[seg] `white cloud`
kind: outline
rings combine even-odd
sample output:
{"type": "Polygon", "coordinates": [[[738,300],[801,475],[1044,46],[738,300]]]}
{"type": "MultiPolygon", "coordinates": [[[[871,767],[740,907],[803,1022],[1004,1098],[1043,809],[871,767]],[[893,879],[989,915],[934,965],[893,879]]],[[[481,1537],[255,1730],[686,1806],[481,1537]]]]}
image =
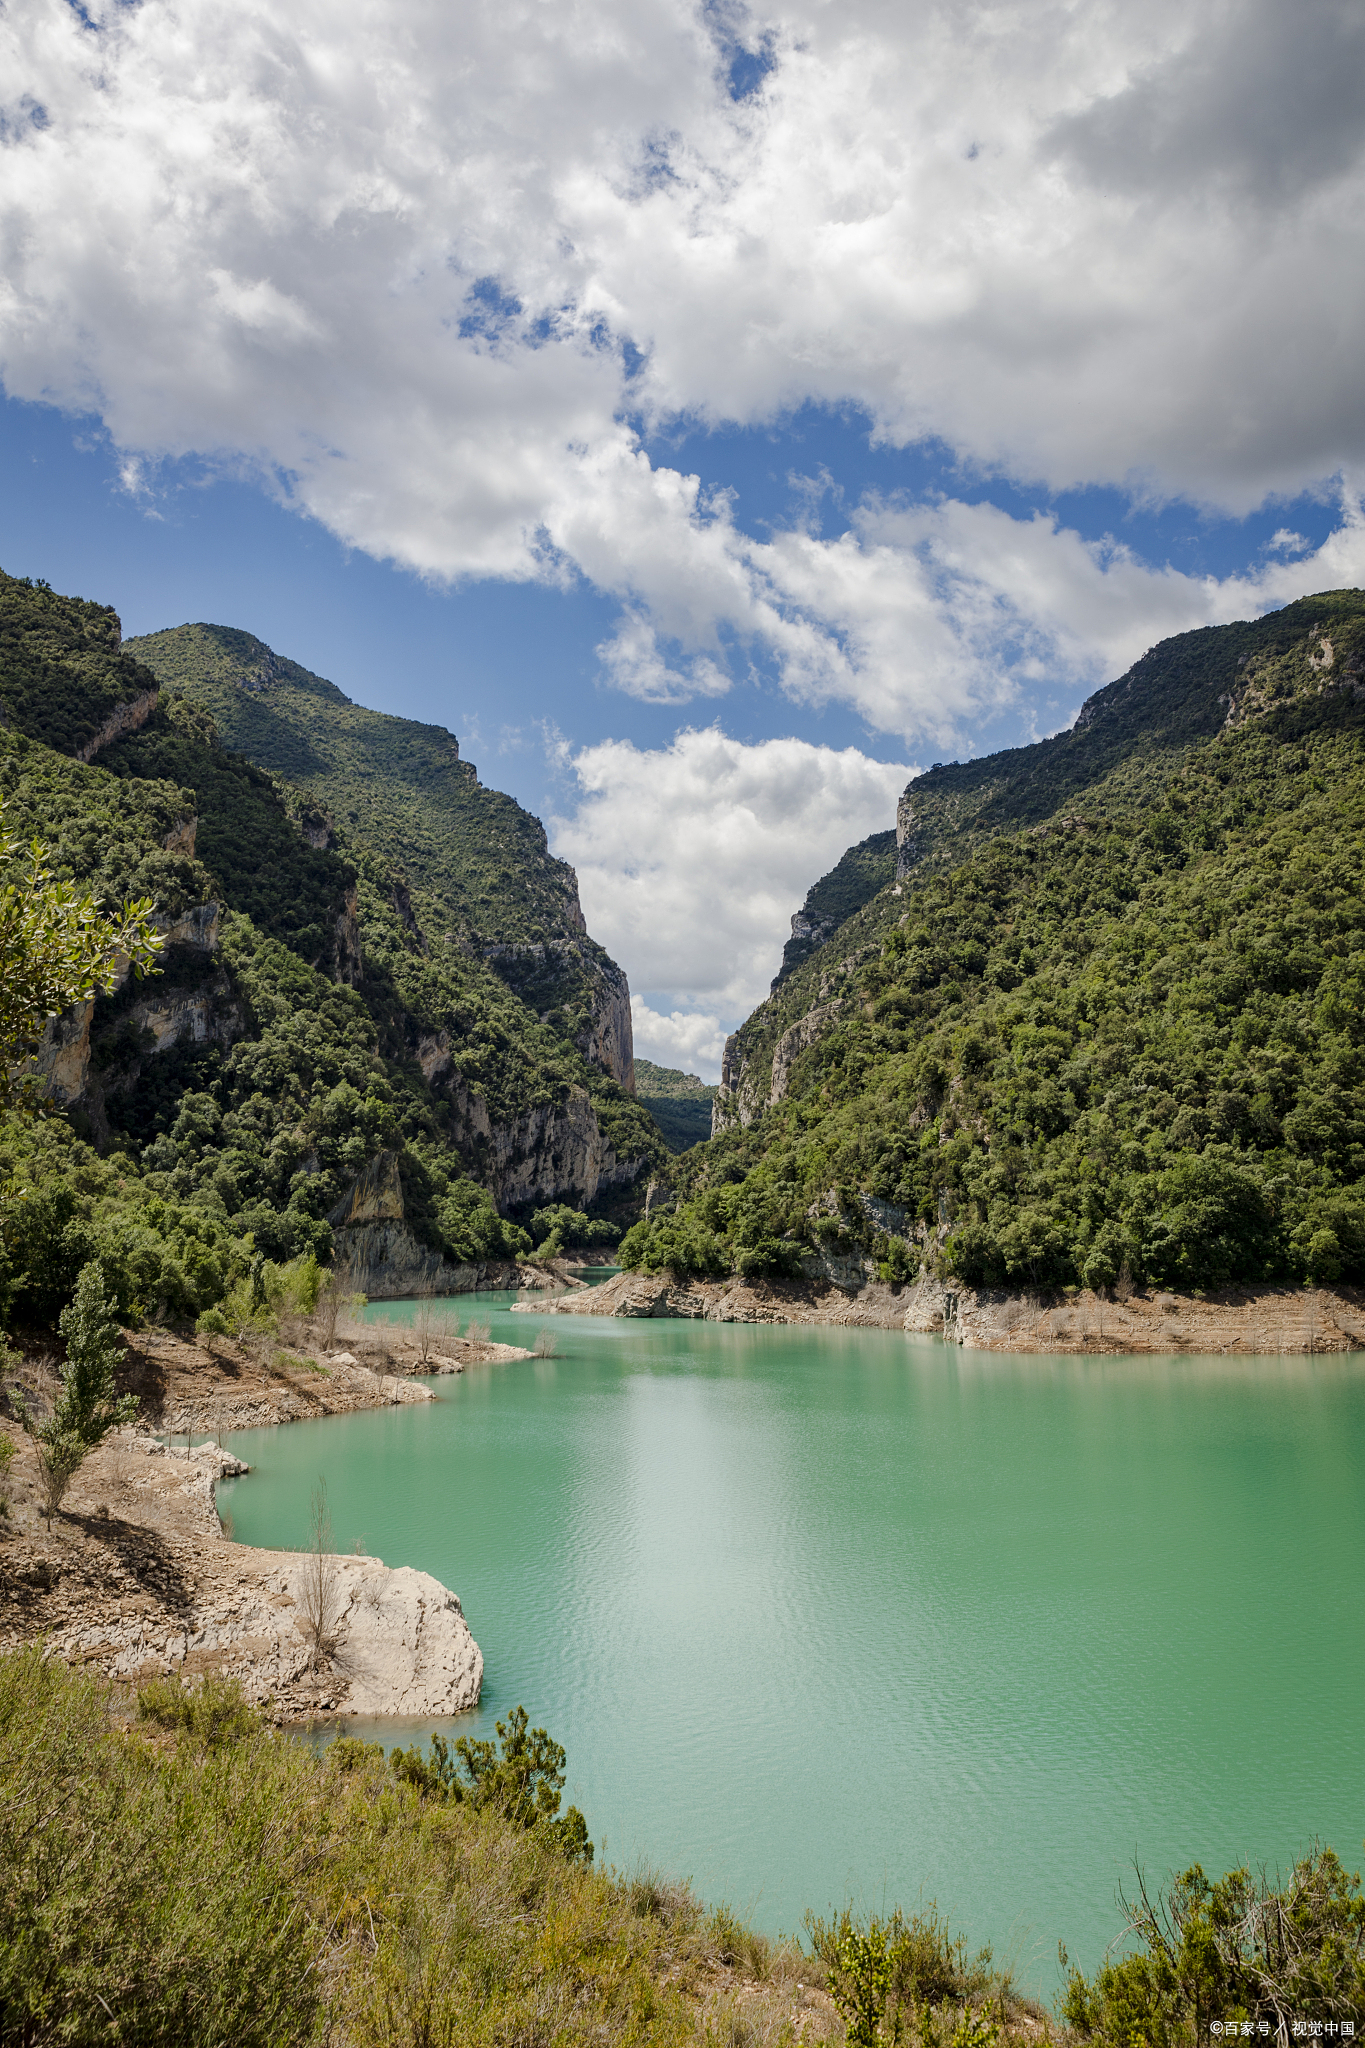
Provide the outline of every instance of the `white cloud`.
{"type": "Polygon", "coordinates": [[[985,505],[861,506],[834,541],[797,528],[754,542],[692,478],[648,464],[625,414],[761,422],[804,400],[863,406],[885,440],[937,435],[970,467],[1052,485],[1105,482],[1239,510],[1365,465],[1365,389],[1358,366],[1365,22],[1351,0],[1286,13],[1274,0],[1123,0],[1101,9],[1047,0],[851,0],[709,11],[696,0],[468,0],[237,0],[29,2],[0,14],[0,365],[9,392],[99,412],[142,486],[160,458],[193,452],[259,478],[352,544],[435,577],[588,578],[624,606],[602,658],[610,682],[655,701],[718,695],[750,655],[771,659],[794,698],[849,703],[876,729],[949,743],[1039,679],[1084,684],[1159,634],[1314,587],[1333,559],[1360,575],[1356,524],[1308,559],[1211,585],[985,505]],[[725,91],[726,33],[774,57],[760,90],[738,104],[725,91]]]}
{"type": "Polygon", "coordinates": [[[1338,528],[1319,549],[1219,580],[1146,564],[1112,537],[1090,542],[1046,515],[1016,517],[991,504],[948,499],[910,505],[870,499],[855,509],[846,532],[830,540],[796,528],[756,541],[734,526],[728,503],[685,509],[658,553],[647,520],[624,518],[613,542],[614,572],[603,559],[599,578],[631,599],[621,631],[606,653],[609,677],[635,694],[674,702],[724,689],[720,629],[772,659],[787,695],[809,704],[851,704],[871,729],[959,750],[997,710],[1029,701],[1044,684],[1074,699],[1124,669],[1148,646],[1172,633],[1252,615],[1311,590],[1365,582],[1365,521],[1358,498],[1346,495],[1338,528]],[[661,646],[664,619],[672,626],[674,657],[661,646]]]}
{"type": "Polygon", "coordinates": [[[788,738],[748,745],[714,728],[681,732],[668,749],[644,750],[613,740],[560,757],[575,775],[577,801],[571,812],[548,820],[552,849],[577,867],[581,900],[589,928],[627,970],[635,997],[636,1029],[648,1058],[683,1052],[714,1070],[723,1038],[768,990],[795,913],[812,883],[831,868],[851,843],[894,824],[897,797],[915,768],[911,764],[878,762],[853,747],[839,751],[788,738]]]}
{"type": "Polygon", "coordinates": [[[714,1083],[719,1080],[720,1064],[727,1032],[721,1020],[713,1014],[676,1009],[666,1014],[656,1011],[640,997],[632,997],[634,1047],[636,1054],[661,1065],[696,1074],[700,1079],[714,1083]]]}

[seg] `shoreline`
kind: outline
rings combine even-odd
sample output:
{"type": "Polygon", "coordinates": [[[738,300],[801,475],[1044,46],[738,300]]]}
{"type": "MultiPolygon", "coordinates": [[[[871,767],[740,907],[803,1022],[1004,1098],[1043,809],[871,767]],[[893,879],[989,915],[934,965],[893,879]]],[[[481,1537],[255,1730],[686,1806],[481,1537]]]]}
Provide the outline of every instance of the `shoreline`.
{"type": "Polygon", "coordinates": [[[1350,1288],[1229,1288],[1201,1296],[1137,1289],[1122,1302],[1084,1291],[1069,1295],[1018,1295],[949,1285],[927,1277],[898,1290],[875,1280],[853,1290],[820,1280],[678,1280],[671,1274],[624,1273],[578,1297],[511,1304],[515,1312],[874,1328],[940,1338],[959,1347],[994,1352],[1123,1355],[1171,1354],[1338,1355],[1365,1348],[1365,1290],[1350,1288]]]}
{"type": "MultiPolygon", "coordinates": [[[[304,1551],[261,1550],[234,1542],[215,1505],[218,1480],[251,1469],[208,1439],[243,1430],[434,1399],[419,1378],[532,1359],[529,1348],[440,1333],[438,1346],[401,1323],[346,1324],[333,1350],[194,1341],[159,1329],[127,1334],[120,1388],[141,1398],[140,1428],[114,1436],[82,1466],[49,1535],[39,1515],[35,1448],[15,1424],[10,1513],[0,1523],[0,1649],[44,1641],[67,1662],[130,1684],[168,1673],[238,1676],[252,1699],[270,1700],[280,1725],[346,1718],[445,1718],[478,1704],[483,1662],[455,1593],[428,1574],[361,1556],[335,1556],[329,1566],[339,1613],[335,1653],[316,1669],[300,1620],[304,1551]]],[[[1048,1299],[948,1288],[930,1278],[898,1291],[875,1281],[854,1291],[819,1281],[689,1281],[626,1272],[598,1286],[508,1305],[519,1312],[897,1330],[987,1352],[1121,1356],[1189,1354],[1339,1356],[1365,1347],[1365,1289],[1229,1289],[1209,1298],[1143,1291],[1120,1303],[1088,1294],[1048,1299]]]]}
{"type": "Polygon", "coordinates": [[[175,1436],[217,1437],[233,1431],[435,1399],[413,1375],[459,1373],[475,1365],[521,1361],[534,1355],[518,1347],[442,1335],[440,1352],[423,1348],[402,1326],[347,1326],[344,1350],[308,1355],[275,1347],[275,1359],[218,1339],[212,1348],[160,1331],[130,1333],[119,1388],[140,1394],[143,1427],[114,1435],[83,1464],[49,1533],[39,1513],[35,1446],[16,1425],[7,1429],[17,1449],[10,1475],[11,1510],[0,1522],[0,1650],[41,1642],[70,1666],[97,1668],[113,1681],[134,1684],[159,1676],[235,1676],[253,1702],[270,1701],[278,1726],[353,1716],[445,1718],[478,1705],[484,1665],[456,1594],[429,1574],[369,1557],[328,1554],[327,1574],[336,1615],[335,1649],[317,1668],[303,1624],[305,1551],[264,1550],[235,1542],[216,1510],[218,1480],[251,1469],[215,1443],[176,1444],[175,1436]]]}

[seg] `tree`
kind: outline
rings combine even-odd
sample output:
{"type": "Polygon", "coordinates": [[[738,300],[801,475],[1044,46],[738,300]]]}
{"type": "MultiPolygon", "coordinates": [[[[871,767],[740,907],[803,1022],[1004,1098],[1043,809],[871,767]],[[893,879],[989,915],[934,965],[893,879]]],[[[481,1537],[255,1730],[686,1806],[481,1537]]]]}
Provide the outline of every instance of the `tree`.
{"type": "Polygon", "coordinates": [[[53,875],[47,850],[36,838],[22,854],[17,839],[0,825],[0,876],[8,876],[0,893],[0,1109],[32,1106],[38,1096],[38,1076],[15,1070],[24,1056],[32,1051],[47,1021],[75,1004],[113,990],[121,958],[139,973],[152,966],[165,940],[151,925],[151,899],[128,900],[112,915],[89,893],[53,875]]]}
{"type": "Polygon", "coordinates": [[[506,1720],[495,1723],[500,1743],[461,1737],[454,1746],[454,1755],[441,1735],[434,1735],[429,1760],[415,1747],[392,1752],[391,1762],[398,1775],[424,1793],[482,1809],[491,1809],[516,1826],[539,1829],[570,1862],[592,1863],[594,1852],[581,1811],[572,1805],[563,1816],[559,1812],[565,1777],[566,1752],[543,1728],[529,1729],[527,1711],[519,1705],[506,1720]]]}
{"type": "Polygon", "coordinates": [[[328,1662],[336,1646],[337,1633],[345,1606],[325,1480],[320,1477],[311,1495],[309,1541],[296,1592],[303,1631],[311,1652],[310,1662],[315,1669],[328,1662]]]}
{"type": "Polygon", "coordinates": [[[48,1528],[73,1478],[88,1455],[113,1431],[131,1420],[138,1406],[137,1397],[115,1393],[114,1374],[125,1355],[99,1263],[91,1260],[79,1273],[73,1300],[61,1314],[59,1326],[66,1343],[66,1356],[61,1368],[62,1389],[47,1420],[39,1422],[25,1403],[20,1410],[23,1426],[36,1443],[48,1528]]]}

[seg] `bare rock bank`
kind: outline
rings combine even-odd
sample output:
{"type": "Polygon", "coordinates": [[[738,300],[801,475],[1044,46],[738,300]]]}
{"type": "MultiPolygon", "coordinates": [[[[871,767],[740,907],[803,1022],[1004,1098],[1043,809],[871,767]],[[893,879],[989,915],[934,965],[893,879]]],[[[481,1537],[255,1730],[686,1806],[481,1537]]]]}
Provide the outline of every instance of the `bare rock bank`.
{"type": "Polygon", "coordinates": [[[931,1277],[897,1291],[876,1281],[851,1289],[818,1280],[679,1280],[670,1274],[623,1274],[588,1292],[547,1302],[514,1304],[528,1312],[693,1319],[751,1323],[801,1323],[894,1329],[988,1351],[1167,1354],[1180,1352],[1313,1355],[1365,1349],[1365,1292],[1358,1289],[1229,1289],[1202,1297],[1153,1290],[1136,1292],[1121,1301],[1086,1292],[1070,1296],[1025,1296],[957,1288],[931,1277]]]}
{"type": "MultiPolygon", "coordinates": [[[[214,1350],[160,1330],[130,1335],[122,1380],[142,1401],[138,1429],[116,1435],[84,1464],[49,1532],[40,1512],[35,1448],[13,1422],[5,1430],[16,1446],[7,1514],[0,1518],[0,1649],[45,1639],[52,1653],[130,1684],[163,1673],[236,1675],[251,1698],[269,1702],[282,1723],[331,1714],[435,1716],[462,1712],[478,1703],[484,1664],[455,1594],[427,1573],[364,1556],[329,1556],[324,1564],[332,1616],[328,1653],[319,1659],[309,1632],[305,1553],[253,1549],[232,1541],[219,1518],[216,1491],[220,1479],[249,1469],[214,1443],[175,1440],[434,1397],[414,1376],[526,1359],[527,1350],[444,1333],[439,1354],[404,1330],[367,1326],[344,1334],[357,1349],[307,1355],[271,1345],[252,1350],[215,1340],[214,1350]]],[[[307,1541],[306,1508],[300,1504],[298,1541],[307,1541]]]]}

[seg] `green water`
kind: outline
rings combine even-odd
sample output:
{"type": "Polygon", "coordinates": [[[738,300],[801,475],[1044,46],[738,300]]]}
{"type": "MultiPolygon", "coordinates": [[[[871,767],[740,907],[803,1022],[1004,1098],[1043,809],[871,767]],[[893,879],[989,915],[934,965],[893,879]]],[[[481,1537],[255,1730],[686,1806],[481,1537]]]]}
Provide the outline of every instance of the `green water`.
{"type": "Polygon", "coordinates": [[[1315,1835],[1358,1858],[1365,1822],[1360,1746],[1365,1588],[1365,1360],[1101,1359],[991,1356],[885,1333],[509,1315],[507,1295],[461,1301],[514,1342],[550,1328],[560,1356],[433,1381],[437,1402],[238,1435],[232,1445],[256,1470],[222,1493],[243,1542],[302,1543],[311,1484],[327,1477],[339,1543],[429,1570],[458,1591],[486,1661],[485,1697],[470,1732],[521,1702],[568,1747],[570,1792],[614,1863],[644,1857],[776,1930],[850,1896],[866,1907],[933,1897],[1050,1994],[1059,1936],[1089,1966],[1118,1927],[1113,1895],[1135,1855],[1150,1869],[1289,1858],[1315,1835]]]}

